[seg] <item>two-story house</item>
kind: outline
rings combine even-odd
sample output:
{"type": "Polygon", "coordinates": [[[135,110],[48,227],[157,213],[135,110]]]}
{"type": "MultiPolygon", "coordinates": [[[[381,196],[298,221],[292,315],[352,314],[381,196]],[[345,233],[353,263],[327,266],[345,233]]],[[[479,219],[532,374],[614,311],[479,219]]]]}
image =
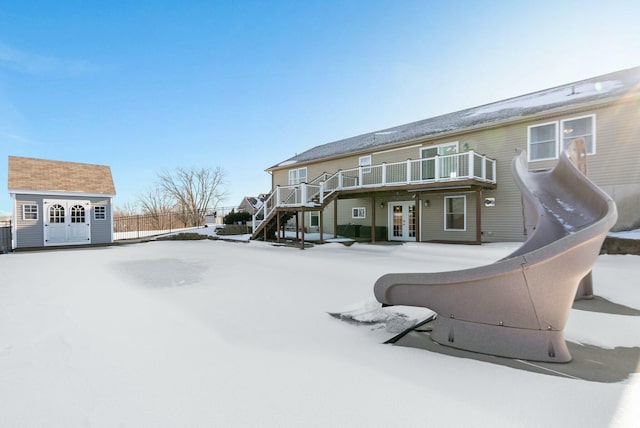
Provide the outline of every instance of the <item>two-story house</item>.
{"type": "Polygon", "coordinates": [[[274,236],[286,220],[296,219],[297,230],[313,227],[330,234],[349,235],[362,239],[431,242],[456,242],[473,243],[505,241],[522,241],[526,239],[521,196],[512,179],[511,162],[517,147],[527,151],[530,171],[552,168],[566,144],[576,138],[584,138],[588,146],[588,176],[608,193],[618,205],[619,219],[614,229],[624,229],[640,225],[640,66],[497,102],[317,146],[266,169],[272,177],[272,189],[261,208],[254,217],[254,238],[274,236]]]}

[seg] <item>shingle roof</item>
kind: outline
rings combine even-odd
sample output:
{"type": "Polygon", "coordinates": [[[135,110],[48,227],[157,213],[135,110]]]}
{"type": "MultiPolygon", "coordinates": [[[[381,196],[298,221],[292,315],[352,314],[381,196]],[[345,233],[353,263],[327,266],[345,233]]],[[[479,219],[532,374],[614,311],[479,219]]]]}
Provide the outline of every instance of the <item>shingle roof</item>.
{"type": "Polygon", "coordinates": [[[640,67],[628,69],[512,98],[427,119],[316,146],[271,167],[276,168],[319,159],[332,157],[374,148],[389,146],[424,137],[428,137],[517,119],[538,113],[554,109],[585,104],[620,97],[632,92],[640,92],[640,67]]]}
{"type": "Polygon", "coordinates": [[[116,194],[111,172],[108,166],[49,160],[9,156],[8,181],[9,191],[66,192],[111,195],[116,194]]]}

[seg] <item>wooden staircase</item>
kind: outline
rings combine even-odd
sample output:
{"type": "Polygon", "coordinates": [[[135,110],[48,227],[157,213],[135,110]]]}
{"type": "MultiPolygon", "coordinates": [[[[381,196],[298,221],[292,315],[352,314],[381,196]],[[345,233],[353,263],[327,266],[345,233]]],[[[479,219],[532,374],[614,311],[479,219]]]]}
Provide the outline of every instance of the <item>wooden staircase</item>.
{"type": "Polygon", "coordinates": [[[327,205],[337,198],[339,192],[336,192],[324,199],[323,203],[320,203],[320,197],[317,195],[310,200],[311,204],[300,205],[298,206],[276,207],[260,225],[256,227],[252,234],[252,240],[275,240],[277,231],[278,225],[283,226],[299,212],[316,211],[323,211],[327,205]],[[278,216],[280,217],[278,222],[278,216]]]}

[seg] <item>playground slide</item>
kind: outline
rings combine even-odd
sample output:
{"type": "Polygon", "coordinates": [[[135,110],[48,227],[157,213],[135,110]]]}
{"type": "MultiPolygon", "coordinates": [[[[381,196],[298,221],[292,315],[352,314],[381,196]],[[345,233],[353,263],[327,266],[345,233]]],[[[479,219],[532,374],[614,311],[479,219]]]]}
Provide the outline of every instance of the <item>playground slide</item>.
{"type": "Polygon", "coordinates": [[[571,143],[562,153],[558,163],[552,170],[541,172],[528,172],[526,151],[519,151],[512,163],[513,176],[523,196],[526,226],[529,232],[527,241],[509,256],[490,265],[458,271],[430,273],[395,273],[387,274],[378,279],[373,289],[377,300],[385,305],[401,305],[427,307],[437,313],[431,334],[432,340],[443,345],[493,355],[538,361],[569,362],[571,356],[564,340],[563,331],[578,289],[590,286],[590,273],[606,235],[617,219],[616,206],[612,199],[586,177],[586,145],[582,139],[571,143]]]}

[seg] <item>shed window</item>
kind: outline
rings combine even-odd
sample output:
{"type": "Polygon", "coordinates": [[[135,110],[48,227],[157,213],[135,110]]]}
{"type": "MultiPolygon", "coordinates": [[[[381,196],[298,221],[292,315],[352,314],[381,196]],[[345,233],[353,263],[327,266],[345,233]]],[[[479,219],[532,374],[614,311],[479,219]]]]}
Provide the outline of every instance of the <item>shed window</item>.
{"type": "Polygon", "coordinates": [[[71,223],[85,223],[85,208],[81,205],[74,205],[71,209],[71,223]]]}
{"type": "Polygon", "coordinates": [[[364,207],[356,207],[352,208],[352,218],[355,219],[362,219],[366,218],[366,208],[364,207]]]}
{"type": "Polygon", "coordinates": [[[23,220],[38,220],[38,205],[33,205],[29,204],[31,205],[23,205],[23,220]]]}
{"type": "Polygon", "coordinates": [[[53,204],[49,209],[49,223],[64,223],[65,221],[65,207],[59,204],[53,204]]]}
{"type": "Polygon", "coordinates": [[[105,220],[106,218],[106,206],[95,206],[94,209],[94,219],[97,220],[105,220]]]}
{"type": "Polygon", "coordinates": [[[466,231],[466,196],[447,196],[445,199],[445,210],[444,214],[445,218],[445,231],[466,231]]]}

